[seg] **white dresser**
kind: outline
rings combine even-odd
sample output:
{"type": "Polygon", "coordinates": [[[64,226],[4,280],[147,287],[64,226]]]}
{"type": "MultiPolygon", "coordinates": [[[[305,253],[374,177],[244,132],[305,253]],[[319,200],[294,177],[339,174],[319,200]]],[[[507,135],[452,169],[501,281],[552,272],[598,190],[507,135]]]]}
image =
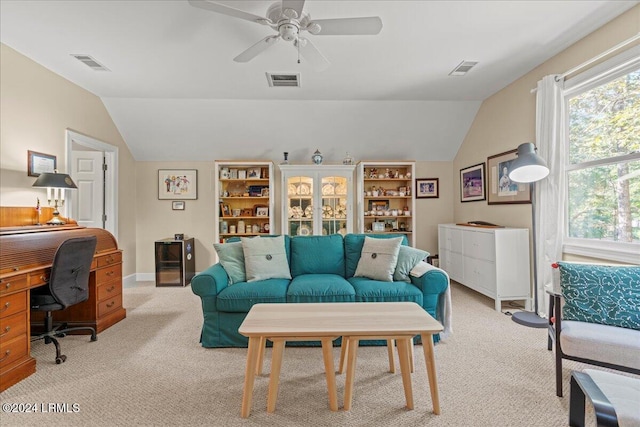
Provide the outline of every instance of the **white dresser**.
{"type": "Polygon", "coordinates": [[[531,282],[530,277],[529,230],[517,228],[486,228],[471,226],[461,226],[453,224],[439,224],[438,229],[440,268],[444,269],[452,279],[495,300],[495,309],[501,311],[501,301],[524,300],[526,309],[530,311],[530,296],[531,282]]]}

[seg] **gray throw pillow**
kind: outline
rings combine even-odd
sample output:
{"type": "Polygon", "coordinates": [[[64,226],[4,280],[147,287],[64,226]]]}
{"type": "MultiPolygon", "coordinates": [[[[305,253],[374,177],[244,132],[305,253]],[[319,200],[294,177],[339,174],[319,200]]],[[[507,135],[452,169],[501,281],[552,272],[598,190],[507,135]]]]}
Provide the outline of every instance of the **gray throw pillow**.
{"type": "Polygon", "coordinates": [[[246,281],[244,256],[242,244],[241,242],[233,242],[231,243],[214,243],[214,247],[217,253],[220,263],[226,272],[229,278],[229,285],[240,282],[246,281]]]}
{"type": "Polygon", "coordinates": [[[408,246],[400,246],[399,250],[397,263],[393,277],[394,281],[412,282],[409,276],[410,271],[421,261],[429,256],[429,252],[408,246]]]}
{"type": "Polygon", "coordinates": [[[357,277],[366,277],[375,280],[393,282],[393,276],[397,263],[399,248],[403,239],[403,237],[384,239],[371,238],[365,235],[365,239],[358,264],[354,276],[357,277]]]}
{"type": "Polygon", "coordinates": [[[241,241],[244,254],[245,269],[247,282],[251,282],[273,278],[291,279],[291,276],[285,250],[284,235],[271,238],[262,238],[258,237],[250,238],[241,238],[241,241]]]}

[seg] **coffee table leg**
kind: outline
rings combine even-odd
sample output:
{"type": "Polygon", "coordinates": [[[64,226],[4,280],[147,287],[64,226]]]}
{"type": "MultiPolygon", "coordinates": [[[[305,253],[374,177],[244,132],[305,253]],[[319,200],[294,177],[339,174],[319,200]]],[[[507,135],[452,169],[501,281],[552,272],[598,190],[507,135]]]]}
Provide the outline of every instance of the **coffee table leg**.
{"type": "Polygon", "coordinates": [[[394,353],[394,346],[395,340],[393,339],[388,339],[387,342],[387,347],[389,363],[389,372],[391,373],[395,373],[395,365],[393,351],[394,353]]]}
{"type": "Polygon", "coordinates": [[[407,409],[414,409],[412,390],[411,375],[409,348],[409,339],[402,338],[397,340],[397,344],[401,371],[406,402],[407,409]]]}
{"type": "Polygon", "coordinates": [[[421,334],[422,343],[428,377],[433,406],[433,413],[439,416],[440,412],[439,395],[437,382],[435,361],[433,339],[431,334],[421,334]]]}
{"type": "Polygon", "coordinates": [[[339,363],[338,374],[342,374],[344,371],[344,365],[348,349],[347,340],[347,338],[343,337],[341,341],[341,351],[339,363]]]}
{"type": "Polygon", "coordinates": [[[260,340],[259,347],[259,351],[256,368],[256,375],[261,375],[262,373],[264,356],[266,344],[266,337],[261,337],[260,340]]]}
{"type": "Polygon", "coordinates": [[[282,359],[285,344],[285,340],[272,338],[273,344],[270,379],[268,391],[267,408],[267,412],[272,414],[275,410],[279,381],[279,377],[281,369],[282,359]]]}
{"type": "Polygon", "coordinates": [[[328,390],[329,400],[329,406],[332,411],[338,411],[337,392],[336,382],[333,359],[333,346],[332,339],[328,338],[324,338],[322,341],[323,356],[325,368],[325,372],[328,390]]]}
{"type": "MultiPolygon", "coordinates": [[[[347,338],[347,368],[345,381],[344,402],[344,410],[346,411],[350,410],[352,402],[353,392],[353,386],[355,375],[356,361],[357,351],[359,340],[351,338],[347,338]]],[[[343,340],[345,339],[343,336],[343,340]]]]}
{"type": "Polygon", "coordinates": [[[246,418],[248,417],[251,409],[253,390],[255,377],[255,369],[258,356],[259,345],[261,340],[260,337],[249,337],[247,359],[245,371],[245,378],[241,411],[241,417],[246,418]]]}

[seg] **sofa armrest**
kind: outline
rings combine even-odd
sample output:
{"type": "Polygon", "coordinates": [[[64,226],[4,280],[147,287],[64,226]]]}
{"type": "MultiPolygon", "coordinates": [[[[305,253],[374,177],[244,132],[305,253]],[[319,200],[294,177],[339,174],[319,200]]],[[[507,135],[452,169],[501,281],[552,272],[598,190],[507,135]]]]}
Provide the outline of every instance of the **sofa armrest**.
{"type": "Polygon", "coordinates": [[[193,293],[201,297],[215,297],[224,289],[228,286],[229,277],[221,264],[218,263],[213,265],[204,271],[196,275],[191,282],[191,288],[193,293]]]}
{"type": "Polygon", "coordinates": [[[449,285],[449,279],[447,274],[441,269],[430,265],[431,264],[424,263],[424,268],[426,272],[418,277],[416,277],[412,274],[409,276],[412,283],[420,289],[424,295],[431,294],[440,294],[444,292],[449,285]]]}

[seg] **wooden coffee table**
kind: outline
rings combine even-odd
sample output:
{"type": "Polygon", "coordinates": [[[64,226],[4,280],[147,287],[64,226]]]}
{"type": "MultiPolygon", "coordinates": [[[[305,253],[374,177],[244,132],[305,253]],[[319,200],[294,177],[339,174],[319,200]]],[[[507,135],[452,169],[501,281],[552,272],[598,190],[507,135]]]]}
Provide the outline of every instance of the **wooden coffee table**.
{"type": "Polygon", "coordinates": [[[394,339],[397,343],[407,408],[413,409],[410,361],[410,344],[413,336],[421,335],[434,414],[439,414],[440,410],[432,335],[443,330],[443,326],[416,303],[408,302],[359,303],[309,303],[257,304],[252,307],[239,329],[239,333],[249,338],[241,416],[246,418],[250,414],[255,376],[261,369],[265,339],[273,341],[271,369],[267,406],[268,412],[274,412],[282,357],[286,341],[321,341],[322,345],[330,407],[334,412],[338,409],[336,384],[333,360],[332,341],[343,336],[343,345],[347,345],[347,366],[344,395],[344,410],[351,409],[358,343],[363,339],[394,339]]]}

